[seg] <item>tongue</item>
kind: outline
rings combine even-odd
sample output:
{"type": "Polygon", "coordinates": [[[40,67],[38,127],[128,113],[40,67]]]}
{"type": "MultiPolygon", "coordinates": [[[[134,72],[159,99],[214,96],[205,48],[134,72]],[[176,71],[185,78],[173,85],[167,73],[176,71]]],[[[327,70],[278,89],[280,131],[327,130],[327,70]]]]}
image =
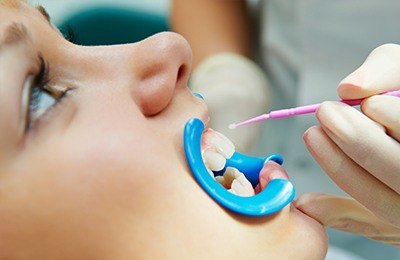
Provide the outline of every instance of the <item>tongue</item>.
{"type": "Polygon", "coordinates": [[[259,175],[259,184],[256,186],[255,191],[257,193],[261,192],[268,184],[271,180],[280,178],[281,179],[288,179],[288,176],[285,170],[277,163],[273,161],[268,161],[264,166],[261,171],[259,175]]]}

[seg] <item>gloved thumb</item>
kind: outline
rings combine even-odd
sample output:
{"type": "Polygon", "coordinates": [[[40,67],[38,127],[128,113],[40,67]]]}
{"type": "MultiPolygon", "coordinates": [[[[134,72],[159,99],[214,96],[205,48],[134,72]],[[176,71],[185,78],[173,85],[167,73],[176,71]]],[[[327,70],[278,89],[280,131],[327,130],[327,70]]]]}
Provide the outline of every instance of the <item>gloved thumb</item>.
{"type": "Polygon", "coordinates": [[[355,200],[351,198],[339,197],[331,195],[318,193],[309,193],[303,195],[294,202],[294,205],[302,212],[318,221],[323,225],[331,228],[351,233],[361,235],[374,240],[400,247],[400,228],[394,226],[385,222],[377,217],[365,207],[355,200]]]}
{"type": "Polygon", "coordinates": [[[373,95],[393,90],[397,90],[400,84],[400,45],[394,44],[385,44],[374,49],[360,67],[341,81],[338,87],[338,94],[343,99],[355,99],[364,98],[373,95]]]}

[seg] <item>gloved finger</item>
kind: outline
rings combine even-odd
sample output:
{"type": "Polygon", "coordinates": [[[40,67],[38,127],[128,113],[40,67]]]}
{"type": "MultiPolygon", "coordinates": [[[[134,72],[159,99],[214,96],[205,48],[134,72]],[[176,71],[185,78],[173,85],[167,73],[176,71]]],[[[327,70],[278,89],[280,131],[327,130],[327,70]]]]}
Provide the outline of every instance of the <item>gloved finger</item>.
{"type": "Polygon", "coordinates": [[[400,228],[394,226],[380,219],[365,207],[353,199],[325,194],[315,193],[310,193],[303,195],[294,202],[295,207],[318,221],[325,226],[343,231],[362,235],[375,240],[400,247],[400,228]]]}
{"type": "Polygon", "coordinates": [[[312,155],[321,167],[338,186],[370,210],[380,218],[385,220],[395,226],[400,227],[400,195],[380,181],[355,162],[340,149],[329,137],[324,131],[321,126],[315,126],[306,131],[303,137],[307,147],[312,155]]]}
{"type": "Polygon", "coordinates": [[[355,99],[362,98],[388,91],[399,89],[400,83],[400,46],[395,44],[385,44],[373,50],[366,60],[358,69],[342,80],[338,87],[338,94],[343,99],[355,99]]]}
{"type": "Polygon", "coordinates": [[[373,121],[363,114],[350,106],[337,102],[324,102],[317,111],[317,117],[323,128],[327,134],[345,154],[369,173],[400,194],[400,162],[399,158],[400,150],[400,143],[389,136],[373,121]]]}
{"type": "Polygon", "coordinates": [[[387,134],[395,139],[400,142],[400,98],[391,96],[374,96],[366,99],[362,104],[361,109],[368,117],[382,125],[386,128],[387,134]]]}

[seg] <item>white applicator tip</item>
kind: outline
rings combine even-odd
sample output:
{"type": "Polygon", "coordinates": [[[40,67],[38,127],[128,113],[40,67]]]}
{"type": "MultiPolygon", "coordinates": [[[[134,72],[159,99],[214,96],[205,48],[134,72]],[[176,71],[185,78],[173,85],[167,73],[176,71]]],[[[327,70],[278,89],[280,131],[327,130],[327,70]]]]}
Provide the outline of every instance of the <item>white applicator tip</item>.
{"type": "Polygon", "coordinates": [[[237,125],[233,123],[234,124],[231,124],[227,127],[232,130],[237,128],[237,125]]]}

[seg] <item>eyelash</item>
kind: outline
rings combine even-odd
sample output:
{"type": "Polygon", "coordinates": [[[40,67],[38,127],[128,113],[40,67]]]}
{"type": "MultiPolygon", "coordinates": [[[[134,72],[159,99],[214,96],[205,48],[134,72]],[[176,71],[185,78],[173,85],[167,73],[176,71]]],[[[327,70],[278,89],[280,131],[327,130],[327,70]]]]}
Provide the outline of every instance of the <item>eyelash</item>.
{"type": "Polygon", "coordinates": [[[49,66],[45,61],[42,56],[39,55],[39,61],[40,67],[39,71],[35,76],[32,84],[30,88],[29,98],[29,102],[27,116],[26,130],[29,130],[33,128],[35,124],[33,121],[33,115],[38,112],[39,107],[39,103],[41,100],[41,95],[45,93],[50,96],[54,99],[54,103],[37,119],[39,119],[46,114],[51,110],[55,108],[55,107],[66,95],[70,89],[63,90],[57,97],[57,94],[46,88],[47,85],[50,81],[49,74],[50,76],[50,70],[49,66]]]}
{"type": "MultiPolygon", "coordinates": [[[[46,114],[51,110],[55,108],[66,95],[71,89],[69,88],[66,89],[59,94],[54,93],[46,87],[50,80],[49,76],[50,74],[50,68],[48,64],[40,54],[39,54],[38,58],[40,67],[39,71],[34,77],[32,85],[30,87],[28,101],[28,109],[26,117],[25,132],[27,132],[33,128],[35,124],[33,121],[33,115],[37,112],[39,108],[39,104],[42,94],[45,93],[50,96],[55,100],[54,104],[49,107],[40,118],[46,114]]],[[[67,25],[66,28],[66,34],[65,39],[70,42],[75,44],[76,39],[76,35],[73,30],[71,26],[67,25]]]]}
{"type": "Polygon", "coordinates": [[[31,111],[37,111],[38,107],[38,104],[41,91],[43,91],[51,95],[49,91],[44,88],[49,81],[49,67],[47,63],[44,60],[42,56],[39,56],[40,69],[39,70],[38,74],[35,75],[33,86],[31,86],[31,90],[29,100],[29,114],[31,114],[31,111]]]}

